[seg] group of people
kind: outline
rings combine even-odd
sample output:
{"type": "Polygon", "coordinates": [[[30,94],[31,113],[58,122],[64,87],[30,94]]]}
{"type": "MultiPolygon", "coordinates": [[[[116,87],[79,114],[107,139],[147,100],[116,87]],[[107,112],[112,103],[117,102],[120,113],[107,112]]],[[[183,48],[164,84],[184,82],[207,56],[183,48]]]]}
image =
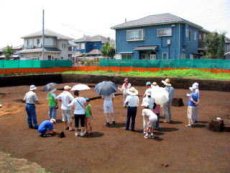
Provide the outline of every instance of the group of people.
{"type": "Polygon", "coordinates": [[[47,136],[51,136],[56,133],[53,126],[56,122],[56,118],[58,105],[58,101],[61,101],[62,120],[64,122],[64,126],[65,130],[73,131],[75,130],[75,136],[85,136],[86,134],[91,135],[92,133],[91,119],[93,118],[90,101],[88,98],[82,97],[79,95],[79,91],[74,91],[74,97],[70,92],[71,87],[67,85],[64,87],[64,91],[57,95],[55,94],[56,88],[51,88],[47,95],[48,103],[49,107],[49,111],[48,115],[50,120],[45,120],[38,126],[37,120],[36,109],[36,103],[38,102],[38,98],[36,92],[37,87],[35,85],[31,85],[29,91],[25,95],[23,100],[25,101],[26,105],[27,119],[28,127],[30,128],[37,129],[42,137],[47,136]],[[75,123],[75,128],[73,126],[73,119],[75,123]],[[74,114],[72,117],[72,108],[74,114]]]}
{"type": "MultiPolygon", "coordinates": [[[[67,85],[64,87],[64,91],[57,95],[55,93],[56,89],[54,88],[50,89],[47,96],[49,107],[49,120],[44,120],[38,127],[37,121],[35,104],[39,101],[35,91],[38,88],[34,85],[31,85],[29,91],[25,95],[24,100],[26,104],[27,119],[28,127],[31,128],[37,129],[41,136],[45,136],[55,134],[53,125],[56,121],[58,102],[61,102],[62,120],[64,123],[64,130],[75,131],[75,136],[84,136],[87,134],[92,134],[92,130],[91,119],[93,118],[91,104],[89,103],[90,99],[83,97],[81,97],[79,91],[75,90],[73,96],[70,91],[71,87],[67,85]],[[73,121],[75,126],[73,128],[73,121]],[[73,110],[73,116],[72,113],[72,108],[73,110]]],[[[152,94],[154,87],[159,87],[156,82],[146,82],[146,89],[142,96],[142,102],[143,130],[144,138],[150,138],[154,137],[154,130],[160,130],[159,120],[161,111],[165,120],[163,121],[169,123],[172,121],[171,106],[174,95],[174,89],[168,78],[161,81],[164,85],[164,88],[167,93],[168,98],[166,102],[161,105],[157,104],[152,94]]],[[[140,102],[140,97],[138,90],[130,84],[128,78],[125,78],[122,86],[117,88],[123,93],[123,98],[122,102],[123,107],[127,108],[127,113],[125,125],[125,130],[135,131],[135,123],[137,112],[140,102]]],[[[187,94],[188,98],[188,107],[187,111],[188,123],[187,127],[192,127],[198,120],[197,106],[198,106],[200,97],[199,90],[199,84],[196,82],[189,88],[191,92],[187,94]]],[[[103,100],[103,107],[105,118],[105,124],[107,127],[116,126],[115,116],[113,106],[113,100],[115,97],[114,93],[110,94],[111,95],[102,96],[103,100]]]]}

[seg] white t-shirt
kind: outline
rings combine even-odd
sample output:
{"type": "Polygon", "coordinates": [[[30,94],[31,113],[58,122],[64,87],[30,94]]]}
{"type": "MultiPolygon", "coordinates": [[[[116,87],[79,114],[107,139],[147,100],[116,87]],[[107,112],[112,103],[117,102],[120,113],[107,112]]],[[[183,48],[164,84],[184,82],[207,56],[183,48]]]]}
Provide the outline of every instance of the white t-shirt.
{"type": "Polygon", "coordinates": [[[149,121],[153,122],[157,121],[157,116],[152,110],[144,108],[142,111],[142,116],[147,117],[148,117],[149,121]]]}
{"type": "Polygon", "coordinates": [[[67,91],[64,91],[56,97],[56,99],[61,101],[62,105],[61,103],[61,109],[64,110],[70,110],[71,109],[70,106],[67,105],[71,103],[71,102],[74,98],[71,93],[67,91]]]}
{"type": "Polygon", "coordinates": [[[74,114],[81,115],[85,114],[85,109],[86,99],[83,97],[77,97],[75,98],[74,98],[70,104],[68,106],[72,107],[73,105],[74,107],[74,114]]]}
{"type": "Polygon", "coordinates": [[[139,105],[139,97],[136,95],[128,95],[125,100],[124,105],[128,104],[126,105],[129,107],[138,107],[139,105]]]}

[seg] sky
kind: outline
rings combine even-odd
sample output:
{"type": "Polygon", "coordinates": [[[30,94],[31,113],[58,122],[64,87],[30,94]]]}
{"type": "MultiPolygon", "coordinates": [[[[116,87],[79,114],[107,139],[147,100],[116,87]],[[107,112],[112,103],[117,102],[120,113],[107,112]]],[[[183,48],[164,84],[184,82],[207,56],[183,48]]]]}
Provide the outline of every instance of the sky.
{"type": "Polygon", "coordinates": [[[197,24],[209,31],[226,32],[226,36],[230,38],[230,0],[0,0],[0,48],[9,45],[16,47],[23,43],[22,37],[31,33],[36,32],[42,29],[42,10],[45,9],[45,28],[76,39],[80,38],[84,35],[101,35],[115,39],[115,31],[111,29],[112,26],[123,23],[125,19],[128,21],[138,19],[150,15],[165,13],[171,13],[197,24]]]}

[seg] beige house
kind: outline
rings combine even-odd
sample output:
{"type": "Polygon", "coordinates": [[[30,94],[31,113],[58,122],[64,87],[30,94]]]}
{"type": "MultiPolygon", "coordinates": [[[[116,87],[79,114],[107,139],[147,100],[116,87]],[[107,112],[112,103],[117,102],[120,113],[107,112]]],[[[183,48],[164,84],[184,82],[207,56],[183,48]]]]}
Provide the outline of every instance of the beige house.
{"type": "Polygon", "coordinates": [[[19,52],[21,59],[27,60],[28,59],[50,60],[65,60],[70,59],[71,61],[72,53],[71,47],[69,43],[69,41],[73,39],[72,38],[65,36],[62,35],[49,30],[45,30],[44,35],[44,58],[42,58],[42,31],[37,32],[23,37],[24,41],[23,49],[19,52]]]}

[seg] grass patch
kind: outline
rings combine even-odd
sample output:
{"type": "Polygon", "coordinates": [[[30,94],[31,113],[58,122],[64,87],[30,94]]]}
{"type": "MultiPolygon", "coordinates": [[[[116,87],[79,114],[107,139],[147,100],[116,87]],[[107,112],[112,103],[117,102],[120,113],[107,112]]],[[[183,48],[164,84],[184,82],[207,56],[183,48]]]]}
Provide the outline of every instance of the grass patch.
{"type": "Polygon", "coordinates": [[[183,78],[201,79],[216,80],[230,80],[230,74],[226,73],[214,73],[196,69],[176,69],[174,70],[168,70],[153,72],[141,72],[137,71],[127,72],[122,72],[116,73],[118,72],[104,71],[88,71],[90,72],[84,71],[73,71],[63,72],[63,74],[84,74],[103,75],[109,75],[107,76],[115,75],[133,77],[164,77],[183,78]]]}

